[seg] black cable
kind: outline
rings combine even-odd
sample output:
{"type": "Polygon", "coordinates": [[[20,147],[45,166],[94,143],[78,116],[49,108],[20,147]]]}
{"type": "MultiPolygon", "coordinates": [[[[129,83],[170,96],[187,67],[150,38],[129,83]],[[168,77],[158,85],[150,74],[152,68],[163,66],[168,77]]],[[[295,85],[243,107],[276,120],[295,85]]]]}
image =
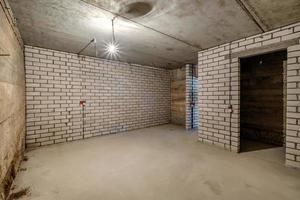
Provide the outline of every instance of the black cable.
{"type": "Polygon", "coordinates": [[[230,42],[229,45],[229,104],[228,109],[230,109],[229,126],[229,137],[230,135],[229,144],[230,151],[232,151],[232,124],[231,126],[232,120],[233,106],[231,105],[232,97],[232,85],[231,87],[232,83],[232,73],[231,75],[232,69],[231,70],[232,64],[232,52],[231,48],[232,46],[232,42],[230,42]]]}
{"type": "Polygon", "coordinates": [[[82,125],[83,123],[82,131],[83,139],[84,137],[84,125],[85,127],[84,120],[84,105],[82,105],[82,125]]]}
{"type": "Polygon", "coordinates": [[[191,110],[191,129],[195,128],[194,127],[193,125],[194,121],[194,118],[193,120],[194,116],[194,67],[195,66],[191,65],[192,78],[191,82],[192,80],[191,87],[191,99],[192,103],[191,110]]]}
{"type": "Polygon", "coordinates": [[[90,42],[81,49],[77,54],[79,54],[83,52],[90,44],[95,42],[96,41],[94,37],[90,42]]]}
{"type": "Polygon", "coordinates": [[[114,20],[119,16],[115,16],[112,20],[112,41],[114,45],[115,43],[115,33],[114,24],[114,20]]]}
{"type": "Polygon", "coordinates": [[[94,42],[95,46],[95,57],[98,57],[98,52],[96,38],[94,42]]]}

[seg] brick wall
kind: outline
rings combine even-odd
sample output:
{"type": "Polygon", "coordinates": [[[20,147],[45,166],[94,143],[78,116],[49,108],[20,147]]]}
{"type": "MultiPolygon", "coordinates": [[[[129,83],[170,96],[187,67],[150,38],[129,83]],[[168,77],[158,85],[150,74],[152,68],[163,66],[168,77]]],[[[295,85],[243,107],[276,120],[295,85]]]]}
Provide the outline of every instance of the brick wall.
{"type": "MultiPolygon", "coordinates": [[[[286,164],[288,165],[295,166],[300,168],[300,44],[295,46],[288,47],[287,75],[287,106],[286,127],[286,164]]],[[[300,31],[300,26],[298,26],[298,30],[300,31]]]]}
{"type": "Polygon", "coordinates": [[[170,120],[170,75],[168,70],[152,68],[147,66],[133,65],[89,57],[79,57],[75,54],[68,53],[34,47],[26,46],[25,51],[26,88],[27,112],[27,128],[26,143],[28,147],[33,147],[69,141],[101,135],[109,134],[168,123],[170,120]],[[84,111],[79,105],[79,100],[86,100],[86,106],[84,111]]]}
{"type": "Polygon", "coordinates": [[[232,151],[238,152],[240,148],[239,133],[240,135],[239,114],[239,91],[240,77],[239,58],[256,55],[273,51],[285,49],[288,49],[287,72],[287,102],[286,125],[286,164],[290,166],[300,167],[300,76],[299,72],[300,68],[300,48],[299,44],[300,32],[300,23],[277,29],[272,31],[235,41],[199,52],[198,57],[198,73],[200,82],[199,87],[199,140],[206,143],[213,144],[232,151]]]}

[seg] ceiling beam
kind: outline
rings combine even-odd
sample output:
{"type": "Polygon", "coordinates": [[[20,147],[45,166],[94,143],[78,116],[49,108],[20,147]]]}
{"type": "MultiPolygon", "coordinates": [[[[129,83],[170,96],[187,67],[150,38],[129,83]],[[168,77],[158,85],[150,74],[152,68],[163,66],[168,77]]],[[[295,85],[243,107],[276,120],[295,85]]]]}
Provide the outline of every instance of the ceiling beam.
{"type": "Polygon", "coordinates": [[[240,7],[244,10],[249,17],[259,28],[262,32],[267,32],[269,30],[268,27],[262,20],[258,15],[257,13],[252,6],[251,6],[244,0],[236,0],[236,1],[240,7]]]}

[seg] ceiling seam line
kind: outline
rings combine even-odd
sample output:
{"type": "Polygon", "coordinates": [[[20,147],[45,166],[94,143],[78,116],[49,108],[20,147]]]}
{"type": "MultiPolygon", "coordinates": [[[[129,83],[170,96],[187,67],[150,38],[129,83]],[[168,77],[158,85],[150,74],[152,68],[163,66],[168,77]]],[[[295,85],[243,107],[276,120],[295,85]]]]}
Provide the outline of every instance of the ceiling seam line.
{"type": "Polygon", "coordinates": [[[147,29],[149,29],[157,33],[161,34],[165,36],[173,39],[179,42],[184,43],[184,44],[197,49],[200,50],[202,50],[202,47],[198,45],[195,45],[181,39],[177,38],[173,36],[158,30],[148,26],[141,23],[128,18],[119,14],[115,13],[114,12],[107,9],[94,4],[95,3],[90,3],[84,0],[80,0],[83,2],[87,4],[100,9],[110,13],[114,15],[122,18],[126,20],[139,25],[147,29]]]}
{"type": "Polygon", "coordinates": [[[260,30],[264,33],[268,31],[268,27],[260,18],[252,7],[247,3],[243,0],[236,0],[236,1],[240,7],[244,10],[251,20],[258,26],[260,30]]]}

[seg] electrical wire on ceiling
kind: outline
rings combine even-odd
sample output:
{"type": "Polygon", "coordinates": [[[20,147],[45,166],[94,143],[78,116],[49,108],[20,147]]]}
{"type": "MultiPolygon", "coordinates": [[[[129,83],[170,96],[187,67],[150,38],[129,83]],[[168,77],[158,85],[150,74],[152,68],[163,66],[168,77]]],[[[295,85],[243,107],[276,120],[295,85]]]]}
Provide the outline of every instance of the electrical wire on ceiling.
{"type": "MultiPolygon", "coordinates": [[[[95,49],[97,49],[96,43],[97,43],[95,38],[94,38],[84,46],[77,54],[80,55],[86,48],[90,46],[90,44],[94,43],[95,45],[95,49]]],[[[97,50],[96,53],[97,55],[97,50]]]]}
{"type": "MultiPolygon", "coordinates": [[[[83,0],[80,0],[83,2],[87,4],[103,10],[110,13],[114,15],[114,16],[111,20],[112,34],[112,38],[110,42],[106,43],[104,48],[106,55],[107,58],[116,60],[121,61],[118,57],[119,57],[119,50],[120,52],[119,44],[116,39],[115,34],[115,20],[119,17],[120,17],[126,20],[144,27],[145,28],[151,29],[151,30],[159,33],[176,40],[180,42],[182,42],[194,48],[198,49],[194,52],[198,52],[198,51],[200,47],[192,45],[184,41],[164,33],[152,28],[132,20],[119,14],[113,12],[104,8],[97,6],[83,0]]],[[[78,55],[80,54],[86,49],[93,43],[95,44],[95,54],[97,58],[98,56],[97,45],[96,40],[94,37],[90,42],[85,45],[78,53],[78,55]]],[[[176,63],[177,65],[181,65],[181,63],[175,60],[172,60],[164,58],[163,59],[169,60],[173,63],[176,63]]],[[[153,62],[153,66],[157,66],[154,64],[153,62]]],[[[151,55],[157,57],[159,56],[151,55]]],[[[141,53],[140,50],[139,53],[141,53]]]]}
{"type": "Polygon", "coordinates": [[[112,14],[113,15],[117,17],[119,17],[126,20],[130,22],[138,25],[143,27],[147,29],[155,32],[165,36],[182,43],[193,48],[196,48],[198,52],[198,50],[202,50],[202,48],[198,45],[192,44],[184,40],[178,38],[169,34],[165,33],[161,31],[136,21],[124,16],[114,12],[108,9],[102,7],[93,3],[91,3],[85,0],[80,0],[83,2],[87,4],[100,9],[107,12],[112,14]]]}

